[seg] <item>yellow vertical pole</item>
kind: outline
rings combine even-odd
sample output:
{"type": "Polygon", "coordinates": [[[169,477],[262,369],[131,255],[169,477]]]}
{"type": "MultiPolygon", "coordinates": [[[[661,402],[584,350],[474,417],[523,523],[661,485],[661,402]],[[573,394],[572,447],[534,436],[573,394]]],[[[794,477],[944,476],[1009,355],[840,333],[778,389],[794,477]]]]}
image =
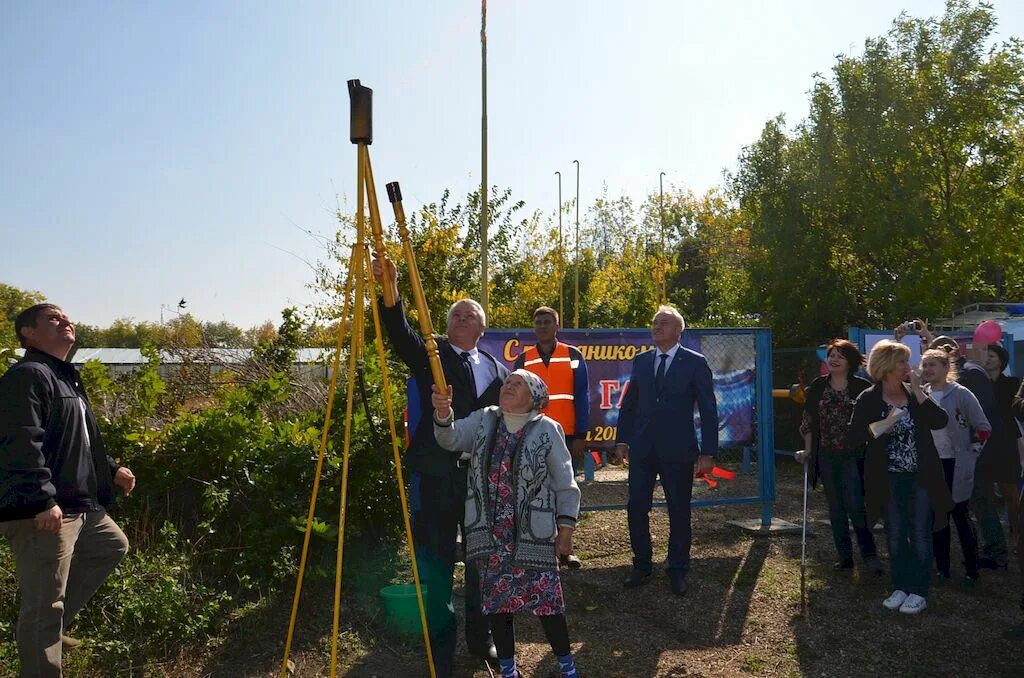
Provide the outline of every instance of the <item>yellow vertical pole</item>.
{"type": "MultiPolygon", "coordinates": [[[[396,475],[406,534],[423,635],[431,678],[436,678],[421,581],[416,556],[403,473],[390,384],[390,377],[381,329],[381,325],[376,297],[373,292],[373,283],[370,279],[370,297],[383,385],[384,402],[388,417],[396,475]]],[[[430,422],[422,422],[423,425],[430,425],[430,422]]],[[[369,265],[368,252],[366,265],[369,265]]]]}
{"type": "Polygon", "coordinates": [[[393,208],[407,266],[414,304],[417,310],[418,320],[434,382],[442,392],[447,392],[447,384],[440,361],[437,343],[434,337],[432,325],[411,241],[411,235],[407,226],[399,182],[389,182],[386,188],[393,208]]]}
{"type": "Polygon", "coordinates": [[[344,296],[341,325],[338,330],[337,342],[333,360],[333,368],[330,381],[325,419],[321,435],[317,460],[298,571],[296,586],[291,610],[281,671],[281,678],[288,678],[288,662],[293,639],[305,569],[307,561],[315,509],[322,472],[336,391],[342,351],[348,317],[353,280],[352,275],[354,263],[354,252],[350,259],[344,290],[344,296]]]}
{"type": "Polygon", "coordinates": [[[364,285],[366,270],[360,249],[365,240],[365,162],[366,150],[365,145],[359,144],[358,151],[357,181],[358,185],[357,201],[356,240],[352,250],[354,285],[353,312],[345,420],[342,466],[341,490],[336,561],[336,573],[333,606],[330,677],[335,678],[337,671],[340,613],[341,586],[343,570],[344,539],[347,504],[347,490],[351,443],[351,433],[357,362],[362,358],[363,344],[365,297],[364,285]]]}
{"type": "Polygon", "coordinates": [[[357,336],[363,332],[364,324],[364,281],[365,269],[362,258],[358,254],[359,245],[353,245],[353,258],[356,262],[355,271],[354,319],[352,325],[352,345],[349,356],[349,370],[347,384],[347,397],[344,427],[344,434],[338,540],[337,541],[336,571],[333,608],[330,677],[334,678],[337,673],[339,634],[341,589],[348,479],[351,443],[351,433],[355,384],[356,363],[360,356],[356,348],[357,336]]]}
{"type": "MultiPolygon", "coordinates": [[[[387,256],[384,239],[383,226],[381,221],[370,159],[368,149],[360,144],[361,162],[365,181],[369,211],[370,229],[373,241],[375,256],[381,260],[387,256]]],[[[389,307],[394,305],[393,291],[389,285],[383,285],[382,292],[385,304],[389,307]]]]}

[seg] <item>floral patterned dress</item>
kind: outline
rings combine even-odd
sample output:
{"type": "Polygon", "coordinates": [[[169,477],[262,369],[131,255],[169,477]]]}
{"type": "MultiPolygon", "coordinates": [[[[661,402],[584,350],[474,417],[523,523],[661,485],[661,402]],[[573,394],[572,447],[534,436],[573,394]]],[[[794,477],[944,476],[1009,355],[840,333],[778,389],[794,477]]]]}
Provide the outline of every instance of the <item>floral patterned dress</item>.
{"type": "Polygon", "coordinates": [[[557,569],[552,570],[514,567],[513,563],[516,529],[514,500],[515,496],[512,456],[525,429],[510,434],[502,421],[498,430],[487,476],[488,488],[488,509],[492,511],[493,519],[492,534],[497,551],[477,563],[480,574],[481,605],[484,615],[529,611],[538,616],[564,614],[565,607],[562,589],[557,569]]]}

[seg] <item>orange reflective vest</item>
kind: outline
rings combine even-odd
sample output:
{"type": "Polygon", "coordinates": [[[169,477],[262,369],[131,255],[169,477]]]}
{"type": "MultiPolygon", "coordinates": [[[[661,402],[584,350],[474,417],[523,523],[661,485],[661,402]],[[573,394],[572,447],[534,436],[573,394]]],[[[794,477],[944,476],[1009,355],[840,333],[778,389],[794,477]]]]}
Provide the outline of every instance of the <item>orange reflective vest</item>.
{"type": "Polygon", "coordinates": [[[524,350],[524,368],[540,377],[549,389],[549,405],[541,412],[559,423],[562,427],[566,435],[573,435],[575,431],[574,370],[577,366],[570,356],[568,345],[558,342],[548,364],[545,365],[535,345],[524,350]]]}

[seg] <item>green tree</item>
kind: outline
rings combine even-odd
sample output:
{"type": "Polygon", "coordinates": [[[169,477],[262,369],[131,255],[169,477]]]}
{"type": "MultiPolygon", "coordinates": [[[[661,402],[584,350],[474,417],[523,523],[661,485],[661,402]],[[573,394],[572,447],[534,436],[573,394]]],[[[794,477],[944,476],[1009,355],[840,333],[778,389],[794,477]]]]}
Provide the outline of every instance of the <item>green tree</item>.
{"type": "Polygon", "coordinates": [[[14,320],[21,311],[35,304],[45,302],[45,297],[40,292],[23,290],[4,283],[0,283],[0,311],[4,315],[0,324],[0,375],[6,372],[11,361],[16,358],[14,351],[21,345],[14,331],[14,320]]]}
{"type": "Polygon", "coordinates": [[[959,0],[949,0],[942,18],[919,19],[901,15],[885,36],[867,40],[862,56],[839,58],[829,80],[818,76],[812,90],[810,116],[787,135],[782,118],[768,122],[759,140],[744,151],[731,186],[750,232],[752,297],[767,323],[787,340],[819,342],[824,336],[844,333],[847,325],[888,326],[906,317],[944,314],[960,303],[1005,298],[1020,287],[1022,224],[1022,44],[1016,38],[994,45],[995,17],[990,6],[959,0]]]}
{"type": "Polygon", "coordinates": [[[0,283],[0,311],[3,315],[3,321],[0,327],[0,348],[16,348],[20,345],[14,331],[13,323],[17,315],[23,310],[31,306],[45,301],[45,297],[41,292],[24,290],[4,283],[0,283]]]}

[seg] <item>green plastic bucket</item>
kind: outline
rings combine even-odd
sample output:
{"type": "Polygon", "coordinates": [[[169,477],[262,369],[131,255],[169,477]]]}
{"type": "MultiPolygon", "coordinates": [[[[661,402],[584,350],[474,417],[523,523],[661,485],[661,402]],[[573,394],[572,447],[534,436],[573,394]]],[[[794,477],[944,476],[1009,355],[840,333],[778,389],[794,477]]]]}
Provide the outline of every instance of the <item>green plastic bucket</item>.
{"type": "MultiPolygon", "coordinates": [[[[394,630],[401,633],[412,634],[421,633],[421,623],[415,587],[413,584],[399,584],[385,587],[379,590],[379,594],[382,599],[388,625],[394,630]]],[[[422,589],[425,598],[427,589],[424,585],[422,589]]]]}

